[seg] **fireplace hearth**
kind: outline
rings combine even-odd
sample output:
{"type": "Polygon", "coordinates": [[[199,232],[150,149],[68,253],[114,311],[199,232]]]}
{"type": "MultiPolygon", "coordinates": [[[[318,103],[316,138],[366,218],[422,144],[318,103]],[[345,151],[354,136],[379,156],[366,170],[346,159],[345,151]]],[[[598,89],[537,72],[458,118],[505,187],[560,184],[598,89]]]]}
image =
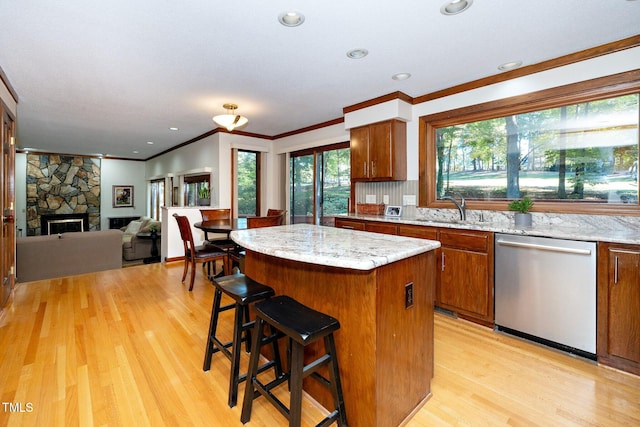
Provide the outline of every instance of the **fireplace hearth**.
{"type": "Polygon", "coordinates": [[[41,220],[41,235],[55,234],[67,232],[78,232],[89,231],[89,217],[87,213],[73,213],[71,214],[49,214],[41,215],[40,222],[41,220]]]}

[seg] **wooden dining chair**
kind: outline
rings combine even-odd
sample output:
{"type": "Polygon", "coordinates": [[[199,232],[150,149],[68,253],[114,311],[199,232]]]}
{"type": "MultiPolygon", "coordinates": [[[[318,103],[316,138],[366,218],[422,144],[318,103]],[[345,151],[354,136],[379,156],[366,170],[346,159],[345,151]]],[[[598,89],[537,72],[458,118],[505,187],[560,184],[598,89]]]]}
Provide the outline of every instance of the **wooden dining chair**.
{"type": "Polygon", "coordinates": [[[272,209],[268,209],[266,217],[267,216],[275,216],[279,215],[284,214],[285,211],[284,210],[272,209]]]}
{"type": "MultiPolygon", "coordinates": [[[[184,251],[184,269],[182,279],[184,283],[190,265],[191,267],[191,274],[190,278],[189,291],[192,291],[195,279],[195,267],[197,263],[211,263],[220,260],[222,261],[224,274],[229,274],[229,262],[228,253],[212,245],[207,245],[195,246],[193,236],[188,218],[177,214],[173,215],[177,222],[183,243],[184,251]]],[[[208,274],[210,277],[210,270],[208,274]]]]}
{"type": "MultiPolygon", "coordinates": [[[[261,228],[265,227],[278,226],[284,224],[284,211],[280,215],[257,217],[247,217],[247,229],[256,228],[261,228]]],[[[244,263],[245,249],[240,247],[235,250],[229,252],[230,264],[238,266],[240,272],[244,272],[244,263]]]]}
{"type": "Polygon", "coordinates": [[[284,211],[278,215],[259,217],[247,217],[247,228],[258,228],[283,225],[284,221],[284,211]]]}
{"type": "MultiPolygon", "coordinates": [[[[234,241],[230,239],[228,235],[218,235],[218,237],[209,239],[208,232],[204,230],[205,245],[211,245],[225,252],[235,251],[238,248],[234,241]]],[[[203,221],[226,220],[231,222],[231,209],[200,209],[201,216],[203,221]]],[[[229,274],[233,267],[229,265],[229,274]]]]}

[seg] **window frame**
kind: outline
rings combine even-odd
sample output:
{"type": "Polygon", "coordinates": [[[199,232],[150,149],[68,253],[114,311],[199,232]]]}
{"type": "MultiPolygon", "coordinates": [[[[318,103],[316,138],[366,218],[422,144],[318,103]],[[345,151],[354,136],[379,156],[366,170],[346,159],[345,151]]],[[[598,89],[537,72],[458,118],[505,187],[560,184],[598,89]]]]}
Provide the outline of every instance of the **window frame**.
{"type": "MultiPolygon", "coordinates": [[[[429,208],[451,208],[451,202],[436,200],[436,173],[435,169],[436,159],[436,129],[456,125],[565,106],[625,95],[640,93],[640,69],[586,81],[474,105],[419,117],[419,183],[418,188],[419,202],[418,207],[429,208]]],[[[640,215],[640,204],[608,204],[604,203],[537,200],[531,211],[579,214],[640,215]]],[[[508,210],[508,200],[492,201],[468,200],[467,209],[488,210],[508,210]]]]}

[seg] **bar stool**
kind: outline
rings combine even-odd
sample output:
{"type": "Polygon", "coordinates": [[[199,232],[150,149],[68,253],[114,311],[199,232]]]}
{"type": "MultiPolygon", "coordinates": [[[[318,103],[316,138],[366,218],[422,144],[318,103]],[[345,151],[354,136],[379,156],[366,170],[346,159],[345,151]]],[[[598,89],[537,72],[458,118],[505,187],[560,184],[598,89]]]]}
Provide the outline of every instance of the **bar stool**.
{"type": "MultiPolygon", "coordinates": [[[[274,295],[274,290],[266,285],[261,284],[242,274],[236,274],[212,279],[215,288],[215,292],[203,367],[203,371],[209,371],[211,364],[212,355],[220,350],[231,362],[228,403],[229,407],[233,407],[237,404],[238,385],[247,379],[247,374],[239,375],[241,342],[245,341],[246,351],[250,352],[251,336],[251,329],[256,321],[250,321],[249,310],[249,305],[258,301],[267,299],[274,295]],[[216,335],[219,313],[235,308],[233,337],[231,341],[223,343],[216,335]],[[233,303],[221,307],[222,293],[234,299],[233,303]],[[230,346],[233,351],[228,351],[230,346]]],[[[274,359],[256,369],[260,372],[273,367],[276,378],[283,376],[280,358],[276,342],[273,346],[274,354],[274,359]]]]}
{"type": "Polygon", "coordinates": [[[256,317],[252,347],[242,410],[240,421],[244,424],[250,420],[253,400],[262,395],[282,413],[289,421],[289,426],[301,426],[302,394],[303,379],[310,375],[330,390],[332,394],[335,408],[318,426],[324,426],[337,422],[339,426],[347,426],[346,416],[333,332],[340,328],[339,320],[312,309],[287,296],[278,296],[255,304],[256,317]],[[289,338],[290,349],[290,370],[280,378],[276,378],[265,385],[257,377],[261,345],[276,341],[281,337],[289,338]],[[323,338],[326,353],[305,366],[303,359],[305,346],[323,338]],[[289,409],[270,391],[287,380],[289,381],[290,403],[289,409]],[[316,372],[318,368],[328,364],[329,380],[316,372]],[[264,336],[263,330],[266,323],[277,330],[269,336],[264,336]]]}

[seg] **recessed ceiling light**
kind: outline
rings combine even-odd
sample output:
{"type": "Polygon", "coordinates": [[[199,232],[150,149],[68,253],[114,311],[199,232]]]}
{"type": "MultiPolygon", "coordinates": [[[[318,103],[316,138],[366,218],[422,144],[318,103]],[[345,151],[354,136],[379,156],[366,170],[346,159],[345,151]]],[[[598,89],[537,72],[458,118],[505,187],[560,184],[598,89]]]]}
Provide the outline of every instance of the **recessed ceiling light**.
{"type": "Polygon", "coordinates": [[[398,73],[394,75],[391,78],[398,81],[405,80],[411,77],[411,74],[409,73],[398,73]]]}
{"type": "Polygon", "coordinates": [[[134,150],[133,152],[134,154],[138,154],[140,152],[138,150],[134,150]]]}
{"type": "Polygon", "coordinates": [[[170,127],[169,130],[173,131],[177,131],[180,129],[177,127],[170,127]]]}
{"type": "Polygon", "coordinates": [[[473,0],[450,0],[441,6],[440,10],[442,14],[447,15],[453,15],[458,14],[468,9],[473,4],[473,0]]]}
{"type": "Polygon", "coordinates": [[[368,55],[368,49],[358,48],[357,49],[353,49],[347,52],[346,55],[351,59],[359,59],[363,58],[368,55]]]}
{"type": "Polygon", "coordinates": [[[522,65],[522,61],[517,60],[519,61],[513,61],[504,63],[498,66],[498,69],[502,71],[507,71],[512,70],[518,68],[522,65]]]}
{"type": "Polygon", "coordinates": [[[305,19],[304,15],[298,12],[294,11],[282,12],[278,17],[278,21],[283,25],[289,27],[295,27],[301,25],[305,19]]]}
{"type": "Polygon", "coordinates": [[[147,141],[148,146],[149,145],[153,145],[155,143],[152,141],[147,141]]]}

